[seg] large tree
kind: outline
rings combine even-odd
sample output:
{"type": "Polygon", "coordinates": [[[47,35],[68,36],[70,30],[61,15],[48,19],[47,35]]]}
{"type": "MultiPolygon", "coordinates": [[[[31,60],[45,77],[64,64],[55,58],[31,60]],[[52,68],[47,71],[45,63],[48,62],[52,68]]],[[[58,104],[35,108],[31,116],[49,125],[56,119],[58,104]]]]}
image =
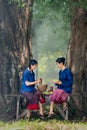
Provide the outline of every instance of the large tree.
{"type": "Polygon", "coordinates": [[[8,101],[7,94],[14,93],[18,93],[20,85],[20,79],[19,79],[21,71],[27,65],[28,65],[29,60],[32,56],[31,49],[31,34],[30,29],[31,31],[31,27],[32,9],[30,12],[30,8],[33,4],[33,0],[32,1],[28,0],[25,1],[25,3],[18,3],[20,2],[15,3],[15,0],[12,1],[10,0],[0,0],[0,105],[0,120],[8,119],[13,118],[13,117],[16,112],[16,102],[15,98],[9,98],[9,100],[8,101]],[[11,1],[11,3],[9,2],[11,1]]]}
{"type": "Polygon", "coordinates": [[[87,114],[87,107],[86,103],[87,99],[87,10],[85,8],[85,1],[80,1],[79,3],[79,0],[71,0],[71,33],[68,48],[67,59],[67,63],[68,65],[71,69],[73,73],[74,78],[73,91],[72,96],[73,102],[72,106],[73,105],[74,112],[75,112],[79,115],[77,111],[80,111],[82,114],[83,115],[87,114]]]}

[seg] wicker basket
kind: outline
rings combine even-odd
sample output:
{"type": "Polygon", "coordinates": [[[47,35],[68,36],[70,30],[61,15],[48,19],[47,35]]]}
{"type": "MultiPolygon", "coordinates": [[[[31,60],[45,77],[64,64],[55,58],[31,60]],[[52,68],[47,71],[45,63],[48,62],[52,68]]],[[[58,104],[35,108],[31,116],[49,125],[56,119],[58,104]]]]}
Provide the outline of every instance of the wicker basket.
{"type": "Polygon", "coordinates": [[[37,86],[37,87],[41,92],[45,92],[47,89],[48,85],[42,84],[40,85],[37,86]]]}

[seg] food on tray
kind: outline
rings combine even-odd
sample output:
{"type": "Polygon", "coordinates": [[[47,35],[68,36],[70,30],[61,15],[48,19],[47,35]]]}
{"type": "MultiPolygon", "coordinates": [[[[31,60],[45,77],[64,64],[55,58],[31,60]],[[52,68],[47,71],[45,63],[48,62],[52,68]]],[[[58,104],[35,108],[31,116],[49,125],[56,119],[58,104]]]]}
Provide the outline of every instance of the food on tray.
{"type": "Polygon", "coordinates": [[[48,95],[52,94],[54,92],[50,91],[52,92],[46,92],[48,91],[44,92],[43,93],[43,94],[48,95]]]}
{"type": "Polygon", "coordinates": [[[56,79],[52,81],[54,82],[54,83],[59,81],[60,80],[56,79]]]}
{"type": "Polygon", "coordinates": [[[53,86],[50,86],[50,87],[48,91],[49,92],[53,92],[53,86]]]}

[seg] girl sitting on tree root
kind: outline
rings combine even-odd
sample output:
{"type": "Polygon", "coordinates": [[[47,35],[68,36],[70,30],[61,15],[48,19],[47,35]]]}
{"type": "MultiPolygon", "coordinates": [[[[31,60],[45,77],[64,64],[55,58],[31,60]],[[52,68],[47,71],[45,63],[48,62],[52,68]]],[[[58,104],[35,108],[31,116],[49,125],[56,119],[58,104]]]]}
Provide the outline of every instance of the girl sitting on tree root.
{"type": "Polygon", "coordinates": [[[55,85],[57,85],[57,87],[50,96],[50,107],[49,116],[47,117],[50,117],[54,115],[53,108],[55,103],[56,104],[63,104],[63,111],[66,111],[67,107],[67,103],[66,102],[69,95],[69,93],[70,95],[72,91],[73,77],[73,76],[71,72],[68,68],[66,68],[64,64],[65,62],[65,58],[63,57],[59,58],[56,60],[56,61],[58,68],[62,69],[59,71],[59,80],[58,81],[54,81],[55,85]]]}
{"type": "Polygon", "coordinates": [[[30,110],[35,110],[39,109],[39,114],[40,118],[44,118],[42,104],[40,100],[41,96],[41,95],[40,91],[35,88],[35,84],[40,84],[41,83],[41,79],[40,78],[36,80],[35,79],[35,75],[33,70],[35,70],[38,64],[36,60],[32,59],[31,61],[30,59],[29,66],[28,68],[24,70],[22,77],[22,83],[21,94],[25,96],[27,100],[27,113],[26,118],[29,119],[30,115],[30,110]]]}

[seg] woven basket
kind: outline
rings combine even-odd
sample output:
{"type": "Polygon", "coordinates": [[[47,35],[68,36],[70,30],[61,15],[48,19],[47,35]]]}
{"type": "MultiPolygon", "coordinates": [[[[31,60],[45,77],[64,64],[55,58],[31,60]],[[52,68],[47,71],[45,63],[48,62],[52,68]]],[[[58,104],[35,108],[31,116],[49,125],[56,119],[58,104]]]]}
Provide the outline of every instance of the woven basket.
{"type": "Polygon", "coordinates": [[[48,85],[40,84],[42,85],[38,85],[37,87],[41,92],[45,92],[47,89],[48,85]]]}

